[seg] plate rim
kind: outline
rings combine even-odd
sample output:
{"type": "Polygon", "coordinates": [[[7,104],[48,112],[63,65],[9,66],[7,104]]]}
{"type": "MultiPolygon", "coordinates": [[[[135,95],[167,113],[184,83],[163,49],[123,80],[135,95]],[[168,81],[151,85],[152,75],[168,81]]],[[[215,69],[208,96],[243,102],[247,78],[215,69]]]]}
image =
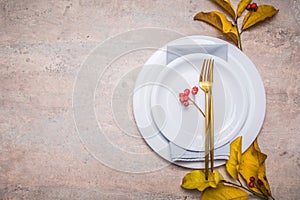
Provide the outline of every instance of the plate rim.
{"type": "MultiPolygon", "coordinates": [[[[180,41],[189,40],[193,40],[197,44],[201,45],[201,42],[205,41],[214,44],[228,44],[228,62],[232,64],[237,63],[243,68],[240,69],[248,72],[244,74],[250,79],[250,77],[256,77],[257,81],[250,81],[250,86],[252,82],[254,88],[259,88],[255,94],[255,100],[260,99],[259,103],[255,101],[255,106],[259,111],[259,116],[253,117],[253,112],[252,115],[252,123],[257,126],[249,128],[252,129],[251,134],[242,132],[234,138],[239,136],[243,136],[242,149],[243,152],[249,147],[258,135],[262,127],[264,121],[266,110],[266,97],[264,85],[260,75],[256,67],[247,55],[242,52],[236,47],[229,43],[223,40],[216,38],[208,36],[193,35],[179,38],[170,42],[165,45],[160,49],[153,53],[144,65],[153,64],[159,60],[164,54],[162,51],[169,45],[174,45],[180,41]],[[238,60],[234,57],[244,57],[238,60]]],[[[203,161],[191,162],[173,161],[170,159],[170,155],[167,148],[157,149],[155,143],[169,143],[161,134],[158,134],[153,137],[149,138],[142,137],[154,152],[166,160],[179,166],[189,168],[203,168],[203,161]]],[[[135,106],[135,102],[137,97],[133,94],[133,113],[136,117],[137,108],[135,106]]],[[[226,160],[217,160],[214,166],[219,166],[225,164],[226,160]]],[[[139,77],[142,72],[145,68],[143,67],[138,77],[139,77]]],[[[135,120],[139,129],[137,118],[135,119],[135,120]]],[[[141,136],[144,136],[140,129],[139,128],[141,136]]],[[[163,62],[158,64],[164,64],[163,62]]],[[[137,85],[136,82],[135,89],[137,85]]],[[[165,145],[168,147],[168,144],[165,145]]]]}

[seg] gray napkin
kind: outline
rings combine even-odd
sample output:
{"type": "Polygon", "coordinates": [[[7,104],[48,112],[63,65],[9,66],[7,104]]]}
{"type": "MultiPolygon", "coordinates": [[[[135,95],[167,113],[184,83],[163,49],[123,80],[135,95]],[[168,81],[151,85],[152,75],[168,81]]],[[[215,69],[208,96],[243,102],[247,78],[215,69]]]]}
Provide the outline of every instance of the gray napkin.
{"type": "Polygon", "coordinates": [[[205,44],[197,45],[199,44],[195,44],[191,45],[176,45],[168,46],[167,49],[167,64],[168,64],[177,58],[186,55],[196,53],[201,53],[213,55],[218,57],[226,61],[227,61],[228,57],[228,45],[226,44],[205,44]]]}
{"type": "MultiPolygon", "coordinates": [[[[201,53],[213,55],[219,57],[227,62],[228,56],[228,46],[225,44],[190,44],[188,45],[173,45],[167,47],[167,64],[168,64],[177,58],[186,55],[196,53],[201,53]]],[[[175,144],[169,141],[170,154],[172,161],[203,161],[205,156],[203,151],[191,151],[178,146],[175,144]]],[[[216,149],[215,150],[215,159],[219,159],[226,160],[229,158],[230,151],[230,147],[229,143],[228,143],[216,149]]]]}

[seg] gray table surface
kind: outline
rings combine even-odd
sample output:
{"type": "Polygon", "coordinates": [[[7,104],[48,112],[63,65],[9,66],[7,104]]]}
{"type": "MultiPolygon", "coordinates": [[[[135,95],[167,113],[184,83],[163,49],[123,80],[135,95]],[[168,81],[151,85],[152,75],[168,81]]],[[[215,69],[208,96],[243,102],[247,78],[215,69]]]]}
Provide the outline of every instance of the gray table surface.
{"type": "MultiPolygon", "coordinates": [[[[93,50],[103,42],[129,31],[142,30],[146,27],[154,27],[167,33],[182,35],[206,35],[224,39],[220,32],[208,25],[193,20],[193,16],[200,10],[208,11],[218,9],[211,2],[191,0],[160,1],[124,0],[66,0],[34,1],[0,0],[0,161],[0,199],[7,199],[179,199],[199,199],[200,193],[196,191],[187,191],[180,188],[182,177],[191,170],[168,164],[153,152],[140,137],[133,120],[131,97],[135,79],[142,65],[155,50],[151,48],[136,50],[114,59],[97,79],[93,100],[94,113],[100,128],[105,134],[105,138],[119,151],[149,156],[147,160],[138,162],[126,157],[122,159],[112,156],[110,161],[97,156],[103,147],[95,141],[93,150],[86,145],[78,130],[84,126],[89,127],[87,122],[81,127],[74,118],[78,113],[74,112],[74,89],[84,63],[93,50]],[[119,113],[113,113],[115,108],[119,113]]],[[[280,9],[279,14],[274,18],[243,33],[242,37],[245,54],[255,63],[264,83],[267,99],[267,112],[261,132],[258,138],[261,149],[268,155],[267,163],[267,175],[275,199],[298,199],[300,195],[300,133],[300,99],[299,95],[300,91],[300,58],[299,54],[300,40],[300,5],[298,0],[289,0],[285,1],[275,0],[266,1],[258,0],[258,4],[269,3],[280,9]]],[[[123,43],[131,44],[138,40],[129,36],[123,43]]],[[[111,56],[117,49],[106,49],[106,54],[101,56],[111,56]]],[[[233,4],[237,6],[238,0],[232,0],[233,4]]],[[[165,39],[155,44],[162,44],[165,39]]],[[[102,153],[108,155],[110,151],[102,153]]]]}

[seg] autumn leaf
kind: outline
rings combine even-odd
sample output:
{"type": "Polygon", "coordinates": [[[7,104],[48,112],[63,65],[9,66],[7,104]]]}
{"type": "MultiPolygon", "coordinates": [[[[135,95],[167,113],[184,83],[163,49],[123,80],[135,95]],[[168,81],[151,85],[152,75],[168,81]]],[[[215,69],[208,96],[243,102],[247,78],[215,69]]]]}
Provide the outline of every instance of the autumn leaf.
{"type": "Polygon", "coordinates": [[[238,180],[238,174],[240,166],[241,160],[241,146],[242,138],[241,136],[237,138],[230,144],[230,156],[226,164],[226,169],[227,171],[231,176],[233,178],[236,180],[238,180]]]}
{"type": "Polygon", "coordinates": [[[238,5],[237,12],[237,17],[240,17],[244,11],[247,6],[252,0],[241,0],[238,5]]]}
{"type": "Polygon", "coordinates": [[[201,12],[197,13],[194,17],[194,21],[195,20],[203,21],[213,26],[224,33],[226,35],[237,45],[238,43],[238,32],[237,27],[230,22],[223,13],[222,13],[214,11],[212,12],[201,12]]]}
{"type": "Polygon", "coordinates": [[[205,190],[204,191],[201,197],[201,200],[228,200],[232,199],[239,200],[247,200],[248,198],[248,194],[244,191],[238,188],[230,186],[226,186],[221,184],[219,184],[217,188],[208,188],[205,190]]]}
{"type": "Polygon", "coordinates": [[[208,180],[205,179],[205,173],[201,170],[193,170],[193,171],[185,175],[182,182],[182,187],[186,189],[198,189],[199,191],[203,191],[207,188],[209,187],[216,188],[220,181],[221,181],[224,179],[222,175],[216,170],[215,173],[211,172],[209,172],[208,180]]]}
{"type": "MultiPolygon", "coordinates": [[[[270,187],[267,179],[266,174],[265,160],[267,159],[267,155],[262,153],[258,153],[258,161],[260,164],[259,168],[258,169],[258,180],[262,181],[263,184],[260,187],[260,191],[261,189],[262,193],[268,196],[272,196],[270,187]]],[[[253,144],[254,149],[258,152],[262,152],[261,151],[258,145],[257,140],[255,140],[253,144]]]]}
{"type": "Polygon", "coordinates": [[[247,29],[260,22],[266,20],[264,19],[272,17],[275,15],[280,11],[276,9],[273,6],[269,5],[259,5],[257,11],[253,12],[253,11],[247,13],[244,18],[242,27],[242,31],[247,29]]]}
{"type": "Polygon", "coordinates": [[[221,7],[226,11],[227,11],[230,16],[231,16],[234,21],[236,17],[234,8],[231,2],[229,1],[231,0],[212,0],[221,7]]]}
{"type": "Polygon", "coordinates": [[[266,176],[265,160],[267,159],[267,155],[261,152],[257,143],[256,139],[251,146],[242,154],[241,162],[239,171],[242,176],[246,181],[248,184],[250,177],[254,177],[256,182],[255,187],[251,188],[254,191],[260,194],[263,194],[267,196],[271,196],[271,192],[266,176]]]}

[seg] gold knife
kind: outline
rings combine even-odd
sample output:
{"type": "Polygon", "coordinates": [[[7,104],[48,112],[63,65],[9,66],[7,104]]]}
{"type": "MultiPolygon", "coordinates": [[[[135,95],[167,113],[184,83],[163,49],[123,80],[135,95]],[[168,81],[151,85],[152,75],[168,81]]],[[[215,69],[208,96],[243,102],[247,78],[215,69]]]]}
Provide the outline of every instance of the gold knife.
{"type": "Polygon", "coordinates": [[[213,85],[213,74],[214,64],[214,60],[211,59],[210,62],[210,70],[211,70],[210,74],[211,86],[210,97],[210,101],[209,106],[210,106],[209,110],[210,114],[209,117],[210,117],[209,121],[210,126],[209,131],[210,129],[210,139],[209,137],[210,143],[210,156],[211,168],[211,172],[213,172],[214,164],[214,118],[213,101],[213,95],[212,91],[213,85]]]}

